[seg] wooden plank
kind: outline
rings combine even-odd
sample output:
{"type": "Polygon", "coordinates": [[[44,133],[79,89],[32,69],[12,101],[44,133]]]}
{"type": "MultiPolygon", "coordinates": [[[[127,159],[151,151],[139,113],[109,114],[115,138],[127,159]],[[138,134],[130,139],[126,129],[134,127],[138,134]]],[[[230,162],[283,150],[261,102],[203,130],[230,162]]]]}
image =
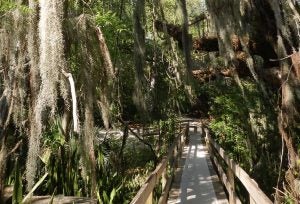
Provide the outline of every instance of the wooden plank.
{"type": "Polygon", "coordinates": [[[168,177],[167,172],[167,168],[165,168],[163,172],[161,177],[161,181],[162,189],[164,189],[167,183],[168,177]]]}
{"type": "Polygon", "coordinates": [[[156,179],[154,174],[151,174],[147,181],[146,182],[140,189],[136,195],[131,202],[131,204],[143,204],[147,202],[149,197],[152,192],[154,188],[156,183],[156,179]]]}
{"type": "MultiPolygon", "coordinates": [[[[250,194],[249,197],[250,204],[256,204],[255,200],[250,194]]],[[[255,182],[255,183],[258,188],[258,185],[252,178],[253,182],[255,182]]]]}
{"type": "Polygon", "coordinates": [[[151,192],[145,204],[152,204],[153,202],[153,192],[151,192]]]}
{"type": "MultiPolygon", "coordinates": [[[[219,177],[221,181],[224,185],[228,193],[229,191],[232,187],[222,167],[219,163],[217,158],[214,155],[212,160],[216,166],[219,176],[219,177]]],[[[234,200],[236,204],[240,204],[242,203],[236,194],[234,194],[234,200]]]]}
{"type": "Polygon", "coordinates": [[[239,165],[234,162],[234,160],[230,159],[222,148],[212,139],[207,131],[206,132],[206,136],[209,141],[210,144],[216,149],[218,153],[224,160],[228,166],[230,168],[231,168],[234,173],[235,176],[239,179],[256,203],[262,204],[269,203],[271,204],[272,202],[264,193],[255,183],[251,178],[239,165]]]}
{"type": "Polygon", "coordinates": [[[189,124],[187,124],[184,130],[185,144],[188,144],[189,142],[189,124]]]}
{"type": "Polygon", "coordinates": [[[177,123],[187,123],[195,121],[193,120],[195,119],[181,118],[180,118],[177,123]]]}
{"type": "Polygon", "coordinates": [[[164,158],[159,164],[156,168],[151,174],[148,178],[144,185],[142,186],[132,201],[131,204],[136,204],[145,203],[149,197],[153,190],[156,184],[161,176],[163,172],[166,168],[168,162],[167,158],[164,158]]]}
{"type": "Polygon", "coordinates": [[[168,163],[168,159],[166,158],[164,158],[156,168],[152,174],[155,174],[156,178],[157,178],[156,183],[158,182],[160,177],[161,177],[163,172],[164,172],[166,168],[168,163]]]}
{"type": "Polygon", "coordinates": [[[141,136],[145,137],[154,136],[159,136],[159,132],[146,132],[148,133],[145,133],[141,136]]]}
{"type": "MultiPolygon", "coordinates": [[[[90,204],[97,204],[97,200],[95,199],[83,197],[68,196],[58,195],[53,198],[53,203],[65,204],[73,203],[90,204]]],[[[24,203],[37,204],[49,204],[52,198],[51,196],[33,196],[30,201],[24,203]]]]}
{"type": "Polygon", "coordinates": [[[158,204],[166,204],[167,202],[169,191],[170,190],[173,178],[172,177],[168,178],[168,179],[164,189],[163,190],[162,194],[158,202],[158,204]]]}
{"type": "Polygon", "coordinates": [[[234,204],[236,204],[235,199],[236,201],[235,197],[236,199],[235,189],[234,174],[234,172],[229,168],[227,168],[227,176],[229,184],[230,184],[230,188],[228,189],[229,199],[229,203],[234,204]]]}

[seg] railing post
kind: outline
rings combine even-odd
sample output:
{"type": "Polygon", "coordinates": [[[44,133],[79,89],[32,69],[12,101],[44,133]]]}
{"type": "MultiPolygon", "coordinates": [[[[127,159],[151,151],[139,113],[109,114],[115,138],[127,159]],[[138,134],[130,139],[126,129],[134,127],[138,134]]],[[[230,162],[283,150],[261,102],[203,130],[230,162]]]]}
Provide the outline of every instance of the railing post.
{"type": "Polygon", "coordinates": [[[230,189],[228,190],[229,196],[229,203],[231,204],[235,204],[236,202],[235,188],[234,175],[233,171],[230,168],[230,166],[228,166],[227,173],[228,182],[230,183],[230,189]]]}
{"type": "Polygon", "coordinates": [[[184,134],[185,136],[185,144],[188,144],[189,142],[189,122],[186,126],[184,134]]]}
{"type": "Polygon", "coordinates": [[[181,124],[181,122],[177,123],[179,124],[179,133],[180,133],[182,129],[181,124]]]}
{"type": "Polygon", "coordinates": [[[175,170],[178,166],[178,157],[177,159],[178,155],[178,146],[177,144],[174,150],[174,164],[175,170]]]}
{"type": "Polygon", "coordinates": [[[137,126],[137,134],[140,135],[141,135],[141,130],[140,132],[141,127],[139,126],[137,126]]]}
{"type": "Polygon", "coordinates": [[[202,134],[205,134],[205,140],[206,146],[211,157],[213,156],[212,153],[212,151],[209,139],[208,138],[209,135],[207,134],[209,134],[208,129],[202,127],[202,134]]]}
{"type": "MultiPolygon", "coordinates": [[[[178,150],[177,160],[179,161],[179,159],[181,156],[181,146],[180,139],[181,138],[177,139],[177,152],[178,150]]],[[[178,162],[178,163],[179,163],[179,162],[178,162]]]]}
{"type": "Polygon", "coordinates": [[[185,143],[184,142],[184,133],[181,133],[180,136],[181,139],[180,140],[181,144],[185,143]]]}
{"type": "Polygon", "coordinates": [[[152,204],[153,198],[153,191],[152,191],[149,196],[145,204],[152,204]]]}
{"type": "Polygon", "coordinates": [[[163,191],[165,187],[166,186],[167,180],[168,179],[167,176],[167,167],[166,167],[162,174],[161,182],[162,188],[163,191]]]}

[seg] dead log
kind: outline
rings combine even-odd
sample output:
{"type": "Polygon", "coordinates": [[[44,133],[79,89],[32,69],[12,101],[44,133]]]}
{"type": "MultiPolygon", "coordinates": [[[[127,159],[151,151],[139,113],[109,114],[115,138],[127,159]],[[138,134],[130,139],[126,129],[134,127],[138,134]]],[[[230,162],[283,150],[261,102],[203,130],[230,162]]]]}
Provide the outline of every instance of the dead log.
{"type": "MultiPolygon", "coordinates": [[[[251,77],[251,73],[248,71],[247,73],[245,70],[241,70],[239,66],[236,70],[235,70],[231,68],[225,68],[221,70],[211,69],[203,69],[193,70],[192,73],[194,78],[200,82],[203,83],[217,79],[219,77],[230,77],[230,78],[234,76],[234,71],[237,71],[240,77],[243,78],[251,77]]],[[[273,89],[278,89],[281,85],[281,72],[279,67],[274,67],[270,68],[264,69],[259,72],[258,73],[259,77],[266,82],[267,82],[268,86],[273,89]]]]}
{"type": "Polygon", "coordinates": [[[201,13],[201,14],[195,17],[193,21],[188,25],[191,26],[195,24],[199,23],[204,20],[207,19],[207,15],[205,13],[201,13]]]}
{"type": "MultiPolygon", "coordinates": [[[[239,38],[236,34],[230,35],[231,41],[231,45],[233,49],[237,54],[237,58],[243,51],[243,47],[241,41],[245,44],[249,51],[250,55],[259,55],[264,59],[266,67],[271,67],[278,66],[278,62],[270,62],[269,59],[278,58],[272,47],[266,40],[260,38],[258,39],[252,39],[248,37],[239,38]]],[[[193,40],[193,50],[197,52],[215,52],[219,51],[219,44],[217,36],[209,36],[211,37],[195,38],[193,40]]],[[[158,32],[166,32],[170,36],[176,41],[177,41],[180,49],[182,49],[182,28],[180,25],[176,25],[156,20],[155,22],[155,26],[158,32]],[[164,29],[165,26],[165,31],[164,29]]]]}
{"type": "Polygon", "coordinates": [[[219,51],[219,48],[218,41],[217,37],[205,37],[203,38],[193,39],[193,49],[198,52],[199,51],[205,51],[210,52],[219,51]]]}

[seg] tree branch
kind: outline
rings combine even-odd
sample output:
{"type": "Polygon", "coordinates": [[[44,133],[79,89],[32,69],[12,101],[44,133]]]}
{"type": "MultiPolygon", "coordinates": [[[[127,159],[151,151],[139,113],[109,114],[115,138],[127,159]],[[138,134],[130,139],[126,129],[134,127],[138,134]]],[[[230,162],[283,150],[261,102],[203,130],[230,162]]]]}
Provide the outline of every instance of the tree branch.
{"type": "Polygon", "coordinates": [[[77,113],[77,104],[76,93],[74,80],[71,73],[68,73],[63,70],[62,71],[63,75],[67,78],[68,78],[70,84],[72,99],[72,111],[73,115],[74,131],[75,133],[79,134],[79,126],[78,121],[79,121],[77,113]]]}
{"type": "MultiPolygon", "coordinates": [[[[158,160],[158,158],[151,144],[145,141],[136,133],[129,127],[128,126],[128,130],[141,142],[149,147],[155,158],[155,164],[158,160]]],[[[126,126],[127,125],[121,118],[117,117],[117,120],[122,123],[122,124],[126,126]]]]}
{"type": "Polygon", "coordinates": [[[274,62],[286,60],[286,59],[291,58],[291,56],[295,53],[292,54],[287,56],[283,58],[277,59],[269,59],[270,62],[274,62]]]}
{"type": "Polygon", "coordinates": [[[17,150],[23,141],[24,140],[20,140],[11,151],[7,153],[6,157],[8,157],[17,150]]]}

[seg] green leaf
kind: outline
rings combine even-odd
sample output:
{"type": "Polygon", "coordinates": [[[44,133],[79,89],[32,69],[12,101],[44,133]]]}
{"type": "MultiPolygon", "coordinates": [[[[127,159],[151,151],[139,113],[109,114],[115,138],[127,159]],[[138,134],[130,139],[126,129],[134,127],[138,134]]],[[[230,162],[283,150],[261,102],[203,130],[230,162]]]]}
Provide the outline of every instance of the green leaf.
{"type": "Polygon", "coordinates": [[[97,197],[99,204],[103,204],[103,201],[102,201],[98,190],[97,192],[97,197]]]}
{"type": "Polygon", "coordinates": [[[116,195],[116,190],[114,187],[110,194],[110,202],[108,203],[112,204],[113,202],[113,200],[116,195]]]}
{"type": "Polygon", "coordinates": [[[13,204],[17,204],[21,203],[22,199],[22,177],[20,173],[19,162],[17,157],[16,162],[15,175],[15,179],[13,191],[12,202],[13,204]]]}
{"type": "Polygon", "coordinates": [[[104,203],[109,203],[109,199],[107,194],[106,191],[103,191],[103,197],[104,203]]]}
{"type": "Polygon", "coordinates": [[[45,173],[43,177],[38,181],[28,194],[26,195],[22,201],[22,203],[25,203],[28,199],[29,198],[30,198],[33,193],[42,183],[46,178],[48,175],[48,173],[45,173]]]}

